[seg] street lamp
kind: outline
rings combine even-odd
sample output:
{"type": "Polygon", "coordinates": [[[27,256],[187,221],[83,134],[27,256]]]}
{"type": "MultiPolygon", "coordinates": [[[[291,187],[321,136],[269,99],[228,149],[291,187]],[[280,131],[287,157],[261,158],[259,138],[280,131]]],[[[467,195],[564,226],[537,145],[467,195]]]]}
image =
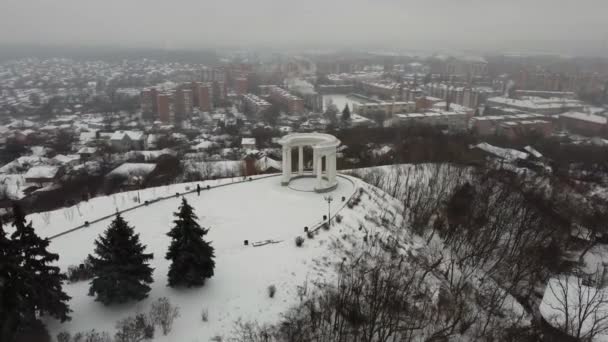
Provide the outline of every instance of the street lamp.
{"type": "Polygon", "coordinates": [[[331,222],[330,205],[333,200],[333,197],[330,195],[326,196],[324,196],[324,200],[327,201],[328,205],[328,226],[330,226],[331,222]]]}

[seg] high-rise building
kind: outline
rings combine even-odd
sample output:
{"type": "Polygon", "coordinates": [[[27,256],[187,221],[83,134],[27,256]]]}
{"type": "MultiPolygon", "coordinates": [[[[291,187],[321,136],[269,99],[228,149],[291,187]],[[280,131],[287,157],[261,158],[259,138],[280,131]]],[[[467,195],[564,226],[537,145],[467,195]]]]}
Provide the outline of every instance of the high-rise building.
{"type": "Polygon", "coordinates": [[[200,82],[196,84],[196,90],[198,102],[197,104],[200,111],[205,112],[210,112],[212,109],[212,86],[208,83],[200,83],[200,82]]]}
{"type": "Polygon", "coordinates": [[[140,95],[141,107],[143,114],[157,114],[157,92],[155,88],[148,88],[141,91],[140,95]]]}
{"type": "Polygon", "coordinates": [[[169,93],[161,93],[157,95],[157,106],[158,110],[159,120],[165,123],[169,122],[171,118],[171,108],[170,104],[171,94],[169,93]]]}
{"type": "Polygon", "coordinates": [[[248,87],[248,81],[246,77],[239,77],[234,79],[234,88],[237,95],[242,95],[247,93],[248,87]]]}
{"type": "Polygon", "coordinates": [[[175,96],[175,112],[176,116],[179,116],[183,118],[188,117],[192,114],[193,106],[193,93],[191,89],[181,88],[176,91],[175,96]]]}
{"type": "Polygon", "coordinates": [[[214,81],[213,84],[212,93],[213,103],[216,104],[222,103],[225,100],[226,96],[226,83],[223,81],[214,81]]]}

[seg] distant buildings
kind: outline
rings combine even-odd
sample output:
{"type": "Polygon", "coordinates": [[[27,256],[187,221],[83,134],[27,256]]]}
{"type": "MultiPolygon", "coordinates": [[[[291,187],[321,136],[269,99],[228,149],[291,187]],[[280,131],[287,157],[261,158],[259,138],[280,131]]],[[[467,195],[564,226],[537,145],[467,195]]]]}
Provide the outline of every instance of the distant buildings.
{"type": "Polygon", "coordinates": [[[211,83],[205,83],[197,82],[195,86],[195,91],[197,95],[197,99],[198,101],[197,105],[201,112],[209,112],[213,109],[212,99],[213,89],[211,83]]]}
{"type": "Polygon", "coordinates": [[[559,123],[561,128],[573,133],[589,136],[599,136],[608,134],[608,118],[601,116],[579,112],[567,112],[559,115],[559,123]]]}
{"type": "Polygon", "coordinates": [[[301,113],[304,111],[304,101],[300,98],[292,94],[288,91],[278,86],[274,85],[264,85],[259,87],[260,89],[261,95],[266,97],[269,102],[278,104],[280,106],[290,114],[301,113]]]}
{"type": "Polygon", "coordinates": [[[179,88],[175,93],[175,112],[176,116],[181,116],[182,118],[191,116],[193,111],[193,93],[191,89],[183,88],[179,88]]]}
{"type": "Polygon", "coordinates": [[[470,118],[470,128],[476,133],[483,136],[492,135],[498,135],[513,130],[513,126],[526,126],[528,130],[532,130],[532,126],[536,125],[543,134],[548,132],[549,127],[553,128],[551,122],[551,118],[541,114],[527,113],[521,113],[523,114],[504,115],[478,116],[470,118]]]}
{"type": "Polygon", "coordinates": [[[171,118],[171,93],[161,93],[157,95],[157,108],[158,116],[159,120],[166,123],[170,122],[171,118]]]}
{"type": "Polygon", "coordinates": [[[393,101],[391,102],[387,101],[385,102],[372,102],[368,103],[354,104],[352,110],[353,112],[363,116],[368,116],[373,115],[376,113],[382,113],[387,116],[391,116],[397,113],[410,113],[416,110],[416,102],[403,102],[393,101]]]}
{"type": "Polygon", "coordinates": [[[251,114],[256,115],[260,113],[269,108],[271,104],[265,100],[253,94],[245,94],[242,96],[244,111],[251,114]]]}
{"type": "Polygon", "coordinates": [[[110,146],[116,151],[141,150],[145,149],[145,145],[146,137],[144,133],[140,131],[115,131],[110,138],[110,146]]]}
{"type": "Polygon", "coordinates": [[[234,89],[237,95],[242,95],[247,93],[248,91],[248,81],[246,77],[238,77],[234,79],[234,89]]]}
{"type": "MultiPolygon", "coordinates": [[[[580,101],[563,98],[551,98],[547,99],[539,97],[523,97],[519,98],[497,97],[492,97],[487,100],[486,104],[492,108],[492,114],[501,114],[501,108],[514,109],[534,113],[549,115],[555,115],[570,111],[581,111],[584,106],[580,101]]],[[[505,114],[509,114],[507,111],[505,114]]]]}
{"type": "Polygon", "coordinates": [[[468,107],[475,108],[486,101],[488,97],[495,95],[492,89],[484,87],[468,87],[456,86],[443,83],[430,83],[424,86],[425,92],[430,96],[435,97],[468,107]]]}
{"type": "Polygon", "coordinates": [[[394,115],[391,121],[393,125],[423,125],[441,127],[454,131],[464,131],[468,129],[468,125],[469,115],[465,113],[441,111],[437,111],[435,112],[418,113],[396,114],[394,115]]]}

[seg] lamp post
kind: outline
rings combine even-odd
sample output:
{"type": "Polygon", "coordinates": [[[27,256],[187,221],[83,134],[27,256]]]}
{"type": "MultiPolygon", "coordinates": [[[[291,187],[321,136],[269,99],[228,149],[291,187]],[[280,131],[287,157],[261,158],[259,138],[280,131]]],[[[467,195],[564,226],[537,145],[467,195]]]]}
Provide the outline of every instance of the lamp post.
{"type": "Polygon", "coordinates": [[[324,200],[327,201],[328,205],[328,225],[332,224],[331,223],[330,205],[333,200],[333,197],[330,195],[326,196],[324,196],[324,200]]]}

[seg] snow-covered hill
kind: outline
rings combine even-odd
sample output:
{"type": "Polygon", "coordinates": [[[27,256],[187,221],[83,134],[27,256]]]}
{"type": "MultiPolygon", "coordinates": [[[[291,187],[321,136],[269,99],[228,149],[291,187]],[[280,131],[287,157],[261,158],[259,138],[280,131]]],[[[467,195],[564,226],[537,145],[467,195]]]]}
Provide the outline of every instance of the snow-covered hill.
{"type": "MultiPolygon", "coordinates": [[[[151,301],[161,297],[168,297],[172,303],[180,307],[181,316],[176,321],[172,332],[167,337],[157,332],[154,341],[207,341],[215,335],[228,336],[236,319],[276,322],[281,312],[298,302],[298,288],[304,284],[324,275],[333,256],[329,242],[357,220],[364,214],[347,208],[343,209],[344,221],[329,231],[321,230],[315,239],[307,240],[302,248],[296,248],[294,238],[299,235],[305,236],[303,231],[305,226],[311,227],[322,220],[328,209],[323,194],[296,191],[280,186],[280,177],[270,177],[202,191],[200,197],[195,193],[186,196],[200,218],[200,224],[211,229],[207,237],[216,249],[216,273],[203,287],[191,289],[172,289],[166,286],[169,262],[164,258],[170,240],[166,235],[172,225],[173,215],[181,200],[177,197],[149,205],[122,215],[139,233],[148,251],[153,253],[154,281],[149,298],[144,301],[106,307],[87,295],[89,284],[84,282],[65,285],[65,290],[71,297],[72,320],[62,324],[53,320],[47,321],[52,337],[61,331],[77,332],[95,329],[113,334],[116,321],[139,312],[146,312],[151,301]],[[269,239],[282,242],[258,247],[244,246],[243,240],[253,242],[269,239]],[[268,285],[276,285],[277,291],[274,298],[269,298],[267,290],[268,285]],[[203,311],[208,311],[208,321],[204,323],[200,316],[203,311]]],[[[96,218],[133,205],[136,191],[97,198],[74,207],[29,216],[40,235],[50,236],[96,218]]],[[[50,249],[60,255],[59,266],[65,271],[68,266],[80,264],[93,249],[93,242],[109,224],[109,219],[51,240],[50,249]]],[[[339,187],[331,193],[334,199],[331,205],[332,216],[346,205],[342,198],[348,199],[363,182],[349,177],[340,178],[339,187]]],[[[178,184],[160,188],[143,190],[138,193],[142,201],[159,196],[165,196],[195,188],[195,184],[178,184]]],[[[200,184],[204,186],[230,182],[223,180],[200,184]]]]}

